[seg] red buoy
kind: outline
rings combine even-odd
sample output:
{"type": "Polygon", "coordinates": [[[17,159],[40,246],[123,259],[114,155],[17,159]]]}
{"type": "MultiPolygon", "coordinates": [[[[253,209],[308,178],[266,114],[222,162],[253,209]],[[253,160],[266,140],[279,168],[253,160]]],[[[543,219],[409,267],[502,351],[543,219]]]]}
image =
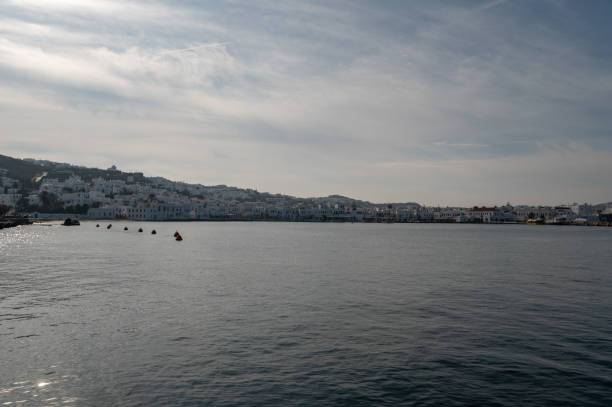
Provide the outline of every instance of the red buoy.
{"type": "Polygon", "coordinates": [[[179,236],[178,230],[177,232],[176,230],[173,236],[176,238],[178,236],[179,236]]]}
{"type": "Polygon", "coordinates": [[[96,227],[100,227],[100,225],[98,224],[96,224],[96,227]]]}
{"type": "Polygon", "coordinates": [[[182,241],[183,239],[181,235],[177,233],[175,237],[176,241],[182,241]]]}
{"type": "Polygon", "coordinates": [[[143,231],[142,227],[141,229],[140,227],[138,230],[139,233],[142,233],[143,231]]]}
{"type": "Polygon", "coordinates": [[[126,227],[125,225],[124,230],[127,231],[128,229],[127,225],[126,227]]]}
{"type": "Polygon", "coordinates": [[[154,235],[157,233],[156,230],[152,230],[151,234],[154,235]]]}
{"type": "Polygon", "coordinates": [[[107,229],[110,229],[112,226],[112,224],[109,224],[107,227],[107,229]]]}

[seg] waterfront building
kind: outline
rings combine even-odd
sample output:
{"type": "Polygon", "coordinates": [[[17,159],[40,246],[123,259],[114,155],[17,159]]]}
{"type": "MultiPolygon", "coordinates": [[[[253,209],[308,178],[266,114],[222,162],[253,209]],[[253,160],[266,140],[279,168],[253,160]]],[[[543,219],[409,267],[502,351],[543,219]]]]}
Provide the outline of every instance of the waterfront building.
{"type": "Polygon", "coordinates": [[[118,207],[102,207],[100,208],[89,208],[87,213],[87,217],[93,219],[114,219],[121,218],[122,208],[118,207]]]}
{"type": "Polygon", "coordinates": [[[470,221],[478,223],[500,223],[505,221],[504,212],[500,208],[494,207],[493,208],[487,207],[474,207],[474,208],[467,210],[466,214],[470,221]]]}
{"type": "Polygon", "coordinates": [[[467,222],[468,218],[463,212],[462,210],[455,208],[435,208],[433,212],[432,220],[435,222],[441,222],[445,223],[449,222],[456,223],[460,223],[467,222]]]}
{"type": "Polygon", "coordinates": [[[599,220],[600,220],[603,222],[612,222],[612,207],[609,207],[600,212],[599,216],[599,220]]]}
{"type": "Polygon", "coordinates": [[[551,219],[555,217],[555,212],[553,208],[545,206],[523,206],[515,206],[513,212],[514,213],[517,221],[524,222],[531,218],[538,219],[551,219]]]}
{"type": "Polygon", "coordinates": [[[573,221],[577,216],[571,208],[567,206],[557,206],[553,209],[555,210],[554,221],[555,222],[560,223],[564,223],[573,221]]]}

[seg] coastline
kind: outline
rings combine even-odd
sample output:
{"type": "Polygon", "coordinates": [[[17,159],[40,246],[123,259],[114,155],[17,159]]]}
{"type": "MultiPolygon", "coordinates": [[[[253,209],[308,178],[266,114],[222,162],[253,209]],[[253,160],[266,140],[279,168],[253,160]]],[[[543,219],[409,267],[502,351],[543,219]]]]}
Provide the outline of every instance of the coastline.
{"type": "Polygon", "coordinates": [[[0,229],[15,227],[23,225],[29,225],[33,224],[33,221],[26,217],[2,217],[4,218],[0,218],[0,229]]]}
{"type": "MultiPolygon", "coordinates": [[[[214,223],[223,222],[245,222],[296,223],[355,223],[378,224],[442,224],[471,225],[514,225],[537,226],[572,226],[595,227],[612,227],[612,222],[584,222],[579,223],[565,222],[554,222],[533,224],[526,222],[461,222],[439,221],[399,221],[378,219],[376,220],[323,220],[301,219],[292,220],[282,219],[264,219],[242,218],[221,218],[199,219],[165,219],[161,220],[153,219],[108,218],[97,218],[79,217],[77,216],[72,219],[88,222],[141,222],[145,223],[154,222],[170,223],[175,222],[210,222],[214,223]]],[[[66,217],[48,217],[43,220],[63,221],[66,217]]],[[[38,221],[43,219],[34,219],[38,221]]]]}
{"type": "Polygon", "coordinates": [[[276,223],[280,222],[295,223],[353,223],[386,224],[425,223],[430,224],[452,224],[463,225],[467,224],[490,225],[516,225],[539,226],[572,226],[595,227],[612,227],[612,222],[601,221],[595,222],[540,222],[536,223],[515,221],[511,222],[480,222],[476,221],[460,222],[445,220],[398,220],[386,218],[379,218],[357,219],[348,218],[344,219],[302,219],[298,218],[294,219],[262,218],[236,217],[222,217],[203,219],[184,218],[162,219],[134,219],[127,217],[106,218],[104,217],[90,217],[77,214],[69,214],[51,213],[49,214],[38,214],[34,217],[26,215],[24,216],[14,216],[0,217],[0,229],[32,224],[37,222],[48,221],[63,221],[67,218],[83,221],[96,222],[118,222],[127,221],[148,223],[149,222],[269,222],[276,223]]]}

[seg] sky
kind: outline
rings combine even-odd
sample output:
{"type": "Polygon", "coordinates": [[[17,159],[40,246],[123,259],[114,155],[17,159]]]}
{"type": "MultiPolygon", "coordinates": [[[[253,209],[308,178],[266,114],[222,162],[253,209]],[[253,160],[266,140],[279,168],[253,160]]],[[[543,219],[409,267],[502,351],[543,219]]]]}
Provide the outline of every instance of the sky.
{"type": "Polygon", "coordinates": [[[340,194],[374,202],[417,202],[430,205],[547,204],[612,201],[612,23],[612,2],[559,0],[355,1],[244,1],[0,0],[0,153],[21,158],[30,157],[102,168],[111,167],[205,185],[223,184],[304,197],[340,194]]]}

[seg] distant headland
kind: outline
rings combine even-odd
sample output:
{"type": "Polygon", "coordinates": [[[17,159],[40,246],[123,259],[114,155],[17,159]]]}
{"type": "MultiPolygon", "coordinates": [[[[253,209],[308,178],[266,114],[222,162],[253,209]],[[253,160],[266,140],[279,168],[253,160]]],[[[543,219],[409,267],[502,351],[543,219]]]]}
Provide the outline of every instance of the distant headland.
{"type": "Polygon", "coordinates": [[[31,219],[60,219],[69,217],[77,219],[126,219],[146,221],[191,220],[226,221],[236,220],[251,221],[357,222],[508,223],[608,225],[612,222],[612,202],[598,204],[576,203],[553,206],[505,205],[491,207],[477,206],[467,208],[457,207],[434,207],[421,205],[415,202],[395,203],[373,203],[339,195],[323,197],[302,198],[222,185],[209,186],[172,181],[161,177],[146,177],[140,172],[122,172],[114,165],[105,170],[35,159],[19,159],[0,155],[0,218],[8,215],[20,218],[27,216],[31,219]]]}

